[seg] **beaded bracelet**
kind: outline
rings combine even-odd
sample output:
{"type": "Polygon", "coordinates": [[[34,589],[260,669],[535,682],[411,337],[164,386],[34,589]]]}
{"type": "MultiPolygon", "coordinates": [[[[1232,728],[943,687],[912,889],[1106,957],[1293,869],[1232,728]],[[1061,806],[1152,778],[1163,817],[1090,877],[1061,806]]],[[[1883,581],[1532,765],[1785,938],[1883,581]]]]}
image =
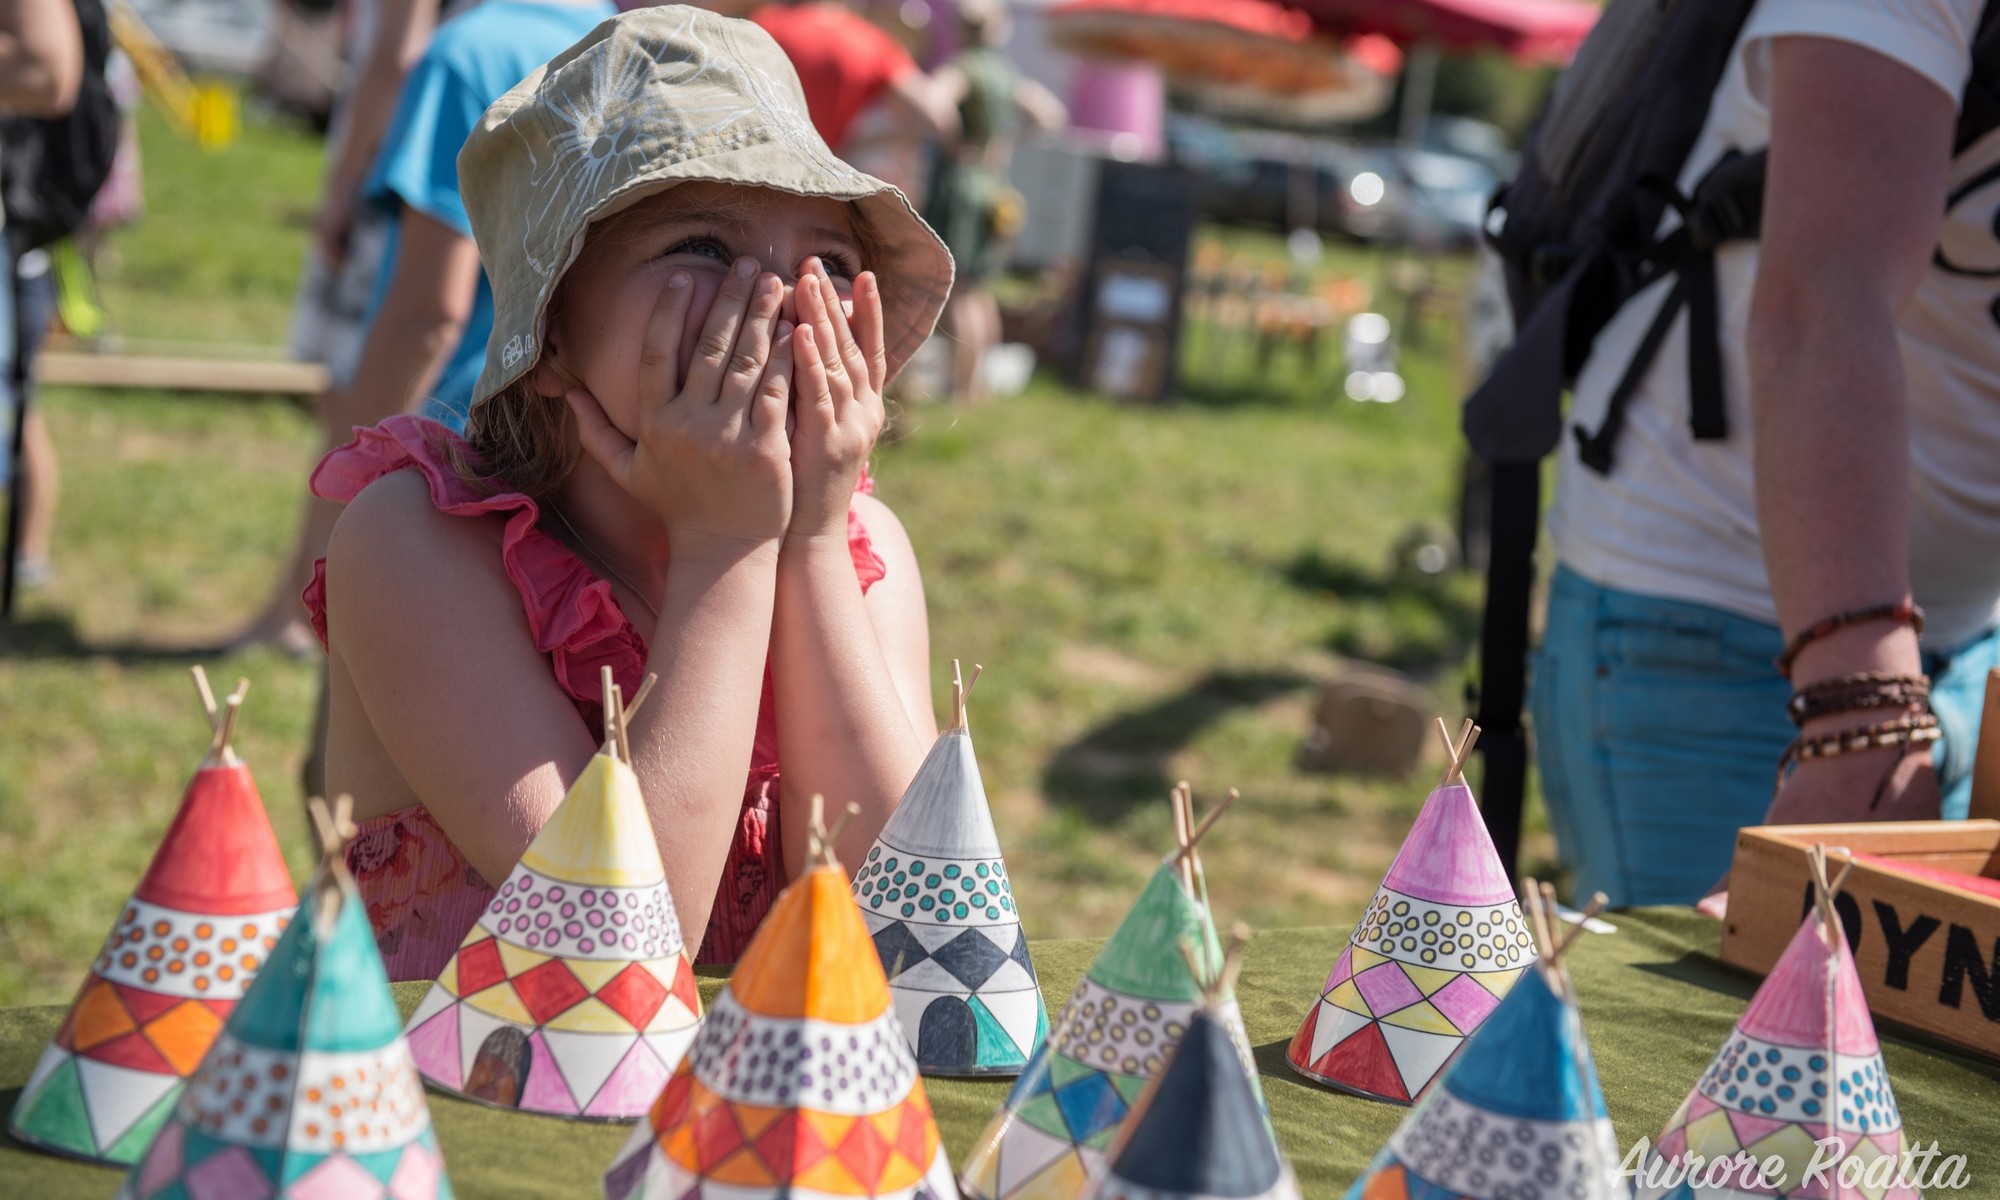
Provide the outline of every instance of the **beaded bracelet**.
{"type": "Polygon", "coordinates": [[[1788,745],[1778,765],[1776,783],[1781,787],[1791,768],[1799,763],[1879,748],[1902,747],[1907,750],[1939,740],[1942,735],[1937,718],[1933,713],[1925,712],[1886,722],[1809,737],[1801,734],[1788,745]]]}
{"type": "Polygon", "coordinates": [[[1849,626],[1883,620],[1909,626],[1920,635],[1924,627],[1924,611],[1912,601],[1906,600],[1898,603],[1845,611],[1823,619],[1808,627],[1790,640],[1774,663],[1782,676],[1789,678],[1792,665],[1799,654],[1809,645],[1849,626]]]}
{"type": "Polygon", "coordinates": [[[1820,681],[1800,689],[1788,702],[1787,714],[1792,723],[1800,727],[1817,718],[1834,714],[1878,708],[1916,707],[1927,710],[1931,687],[1929,677],[1900,675],[1884,672],[1861,672],[1820,681]]]}

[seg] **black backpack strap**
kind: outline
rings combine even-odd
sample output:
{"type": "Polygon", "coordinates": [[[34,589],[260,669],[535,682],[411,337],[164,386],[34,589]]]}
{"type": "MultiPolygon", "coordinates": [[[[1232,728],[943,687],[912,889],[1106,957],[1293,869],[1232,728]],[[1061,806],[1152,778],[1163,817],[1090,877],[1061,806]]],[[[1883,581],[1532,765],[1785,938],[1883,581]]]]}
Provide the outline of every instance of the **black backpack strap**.
{"type": "Polygon", "coordinates": [[[2000,126],[2000,0],[1990,0],[1985,6],[1972,45],[1972,69],[1960,102],[1960,110],[1954,138],[1954,157],[1962,153],[1987,133],[2000,126]]]}
{"type": "Polygon", "coordinates": [[[1493,462],[1489,469],[1490,525],[1486,602],[1482,616],[1476,721],[1482,731],[1476,748],[1482,756],[1481,811],[1501,862],[1511,871],[1517,863],[1529,752],[1521,720],[1527,680],[1527,660],[1535,578],[1534,554],[1540,521],[1541,475],[1538,461],[1493,462]]]}
{"type": "Polygon", "coordinates": [[[1603,420],[1595,433],[1574,426],[1582,462],[1600,473],[1609,473],[1626,406],[1655,359],[1662,341],[1684,307],[1688,313],[1688,365],[1691,435],[1697,440],[1723,440],[1729,436],[1719,341],[1719,300],[1714,253],[1727,243],[1759,236],[1767,154],[1752,154],[1728,153],[1704,176],[1691,198],[1683,196],[1671,184],[1651,179],[1644,186],[1664,193],[1683,218],[1680,227],[1662,241],[1648,260],[1650,279],[1673,273],[1675,281],[1611,395],[1603,420]]]}

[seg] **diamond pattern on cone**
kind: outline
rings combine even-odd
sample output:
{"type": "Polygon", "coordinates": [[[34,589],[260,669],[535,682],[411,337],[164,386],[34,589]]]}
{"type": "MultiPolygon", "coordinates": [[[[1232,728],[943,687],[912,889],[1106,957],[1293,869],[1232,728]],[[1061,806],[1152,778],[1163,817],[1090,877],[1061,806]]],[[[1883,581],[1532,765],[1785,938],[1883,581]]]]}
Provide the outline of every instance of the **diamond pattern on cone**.
{"type": "Polygon", "coordinates": [[[596,997],[637,1029],[646,1028],[669,994],[667,989],[654,975],[635,962],[615,976],[595,993],[596,997]]]}
{"type": "Polygon", "coordinates": [[[920,1186],[921,1175],[898,1149],[907,1141],[936,1148],[939,1140],[908,1047],[893,1023],[885,979],[843,873],[818,866],[782,892],[714,1008],[650,1109],[645,1122],[603,1178],[610,1200],[676,1200],[691,1193],[748,1197],[816,1192],[831,1196],[903,1195],[920,1186]],[[847,1055],[836,1072],[833,1049],[847,1055]],[[802,1072],[812,1079],[810,1088],[796,1082],[802,1072]]]}
{"type": "Polygon", "coordinates": [[[507,979],[507,970],[501,959],[496,939],[486,938],[458,950],[456,958],[457,993],[462,996],[469,996],[507,979]]]}
{"type": "Polygon", "coordinates": [[[512,979],[513,988],[537,1024],[543,1024],[585,999],[590,993],[561,960],[550,960],[512,979]]]}
{"type": "Polygon", "coordinates": [[[205,1004],[197,1001],[183,1001],[145,1023],[143,1031],[148,1040],[172,1066],[175,1072],[184,1076],[192,1074],[224,1025],[224,1020],[205,1004]]]}
{"type": "Polygon", "coordinates": [[[932,953],[931,958],[969,989],[976,990],[983,986],[998,968],[1008,961],[1008,956],[979,929],[969,929],[932,953]]]}

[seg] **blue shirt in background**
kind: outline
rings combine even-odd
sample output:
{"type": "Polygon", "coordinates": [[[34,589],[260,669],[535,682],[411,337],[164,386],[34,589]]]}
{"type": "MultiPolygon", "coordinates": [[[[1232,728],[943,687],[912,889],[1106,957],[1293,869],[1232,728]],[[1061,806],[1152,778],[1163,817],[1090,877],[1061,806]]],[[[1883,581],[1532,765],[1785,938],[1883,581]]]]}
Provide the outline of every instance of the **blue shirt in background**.
{"type": "MultiPolygon", "coordinates": [[[[390,213],[390,229],[369,320],[371,325],[391,279],[399,241],[401,211],[406,205],[471,238],[471,230],[459,188],[456,160],[464,141],[487,107],[545,62],[562,52],[618,10],[609,0],[488,0],[441,25],[406,81],[380,153],[364,189],[364,199],[390,213]]],[[[493,322],[493,296],[482,269],[467,326],[422,407],[421,413],[462,432],[493,322]]]]}

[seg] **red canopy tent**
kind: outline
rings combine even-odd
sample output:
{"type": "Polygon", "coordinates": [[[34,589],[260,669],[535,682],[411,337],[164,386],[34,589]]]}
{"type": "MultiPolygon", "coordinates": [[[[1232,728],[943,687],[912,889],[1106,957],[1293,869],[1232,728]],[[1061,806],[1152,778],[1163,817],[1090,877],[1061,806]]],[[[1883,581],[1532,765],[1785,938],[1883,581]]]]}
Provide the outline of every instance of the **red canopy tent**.
{"type": "Polygon", "coordinates": [[[1318,27],[1337,36],[1382,35],[1408,48],[1426,44],[1453,51],[1497,49],[1524,63],[1562,65],[1568,61],[1596,21],[1602,7],[1591,0],[1283,0],[1289,6],[1309,15],[1318,27]]]}

